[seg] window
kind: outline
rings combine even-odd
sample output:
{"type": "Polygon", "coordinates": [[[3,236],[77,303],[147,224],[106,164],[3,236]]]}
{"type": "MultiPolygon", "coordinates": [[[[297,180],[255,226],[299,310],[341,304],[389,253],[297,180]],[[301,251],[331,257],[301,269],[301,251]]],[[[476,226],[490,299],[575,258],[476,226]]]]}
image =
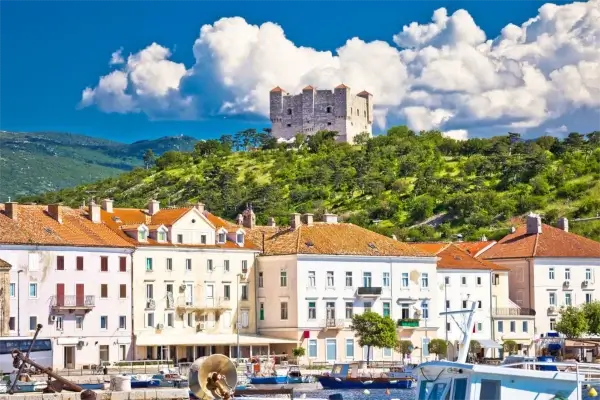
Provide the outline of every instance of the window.
{"type": "Polygon", "coordinates": [[[167,271],[171,271],[173,270],[173,266],[172,258],[167,258],[166,261],[166,269],[167,271]]]}
{"type": "Polygon", "coordinates": [[[565,268],[565,280],[569,280],[571,279],[570,268],[565,268]]]}
{"type": "Polygon", "coordinates": [[[178,234],[177,237],[177,243],[182,244],[183,242],[183,236],[182,234],[178,234]]]}
{"type": "Polygon", "coordinates": [[[592,298],[592,293],[585,293],[585,302],[587,303],[591,303],[593,301],[592,298]]]}
{"type": "Polygon", "coordinates": [[[548,279],[553,280],[555,279],[555,274],[554,267],[550,267],[548,271],[548,279]]]}
{"type": "Polygon", "coordinates": [[[29,330],[31,331],[35,331],[37,328],[37,316],[30,316],[29,319],[29,330]]]}
{"type": "Polygon", "coordinates": [[[264,303],[261,302],[259,305],[259,320],[262,321],[264,320],[264,303]]]}
{"type": "Polygon", "coordinates": [[[230,284],[226,284],[223,286],[224,292],[224,298],[225,300],[229,300],[231,296],[230,284]]]}
{"type": "Polygon", "coordinates": [[[585,273],[585,280],[592,280],[592,272],[590,268],[586,268],[585,273]]]}
{"type": "Polygon", "coordinates": [[[446,300],[445,305],[446,310],[450,309],[450,301],[448,300],[446,300]]]}
{"type": "Polygon", "coordinates": [[[287,115],[292,115],[292,110],[293,109],[289,108],[287,110],[287,115]]]}
{"type": "Polygon", "coordinates": [[[345,276],[345,286],[348,287],[353,287],[353,279],[352,272],[350,271],[346,271],[345,276]]]}
{"type": "Polygon", "coordinates": [[[372,283],[372,279],[371,272],[364,272],[363,275],[363,287],[371,287],[372,283]]]}
{"type": "Polygon", "coordinates": [[[76,270],[81,271],[84,269],[84,259],[82,256],[78,256],[76,259],[76,270]]]}
{"type": "Polygon", "coordinates": [[[120,284],[119,289],[119,298],[124,299],[122,298],[127,298],[127,285],[125,284],[120,284]]]}
{"type": "Polygon", "coordinates": [[[500,333],[504,332],[503,331],[503,321],[498,321],[497,326],[497,331],[500,333]]]}
{"type": "Polygon", "coordinates": [[[401,278],[402,287],[404,288],[408,288],[409,286],[409,276],[407,272],[403,272],[401,278]]]}
{"type": "Polygon", "coordinates": [[[138,241],[145,241],[146,239],[146,234],[147,232],[142,228],[143,229],[138,229],[138,241]]]}
{"type": "Polygon", "coordinates": [[[250,310],[248,309],[242,309],[241,312],[241,327],[244,328],[248,328],[249,326],[249,316],[250,310]]]}
{"type": "Polygon", "coordinates": [[[483,324],[479,322],[477,324],[476,332],[481,332],[483,328],[482,329],[483,325],[483,324]]]}
{"type": "Polygon", "coordinates": [[[237,233],[236,238],[236,242],[239,244],[243,244],[244,242],[244,234],[242,233],[237,233]]]}
{"type": "Polygon", "coordinates": [[[549,292],[549,304],[552,305],[556,305],[556,293],[554,292],[549,292]]]}
{"type": "Polygon", "coordinates": [[[64,270],[64,256],[57,256],[57,260],[56,258],[57,264],[56,269],[59,270],[64,270]]]}
{"type": "Polygon", "coordinates": [[[572,304],[572,300],[571,293],[565,293],[565,305],[567,306],[571,306],[572,304]]]}
{"type": "Polygon", "coordinates": [[[9,288],[10,297],[13,298],[16,296],[16,284],[11,282],[9,288]]]}
{"type": "Polygon", "coordinates": [[[127,257],[119,257],[119,271],[122,272],[126,272],[127,270],[127,257]]]}
{"type": "Polygon", "coordinates": [[[308,357],[311,358],[317,358],[317,340],[315,339],[309,339],[308,344],[308,357]]]}
{"type": "Polygon", "coordinates": [[[152,312],[148,312],[146,315],[146,327],[154,327],[155,323],[154,318],[154,313],[152,312]]]}
{"type": "Polygon", "coordinates": [[[10,317],[9,320],[9,329],[10,331],[14,331],[15,329],[15,317],[10,317]]]}
{"type": "Polygon", "coordinates": [[[332,112],[332,108],[333,107],[329,106],[327,107],[326,108],[326,113],[330,113],[332,112]]]}
{"type": "MultiPolygon", "coordinates": [[[[192,269],[192,259],[188,258],[187,258],[185,262],[186,267],[186,271],[191,271],[192,269]]],[[[208,260],[208,270],[211,271],[212,271],[212,260],[208,260]]]]}
{"type": "Polygon", "coordinates": [[[147,272],[151,272],[153,269],[153,263],[152,258],[146,258],[146,270],[147,272]]]}
{"type": "Polygon", "coordinates": [[[451,323],[446,323],[446,329],[449,333],[451,330],[451,323]]]}
{"type": "Polygon", "coordinates": [[[354,358],[354,339],[346,339],[346,346],[345,344],[346,352],[346,358],[354,358]]]}
{"type": "Polygon", "coordinates": [[[226,272],[230,272],[230,261],[228,260],[224,260],[224,271],[226,272]]]}
{"type": "Polygon", "coordinates": [[[248,300],[249,296],[248,289],[248,285],[244,284],[241,287],[241,300],[246,301],[248,300]]]}
{"type": "Polygon", "coordinates": [[[108,328],[108,316],[101,316],[100,319],[100,329],[105,330],[109,329],[108,328]]]}
{"type": "Polygon", "coordinates": [[[57,331],[63,331],[63,316],[56,316],[55,326],[57,331]]]}
{"type": "Polygon", "coordinates": [[[383,272],[382,281],[382,286],[385,287],[389,287],[390,285],[390,273],[388,272],[383,272]]]}
{"type": "Polygon", "coordinates": [[[476,280],[476,284],[479,286],[483,285],[482,284],[482,279],[481,277],[477,277],[476,280]]]}
{"type": "Polygon", "coordinates": [[[429,312],[428,303],[424,301],[421,305],[422,311],[422,318],[424,319],[428,319],[429,317],[429,312]]]}
{"type": "Polygon", "coordinates": [[[554,331],[556,327],[556,320],[555,318],[551,318],[550,321],[550,330],[554,331]]]}
{"type": "Polygon", "coordinates": [[[345,318],[348,319],[352,319],[353,315],[353,302],[346,302],[345,305],[345,318]]]}
{"type": "Polygon", "coordinates": [[[428,273],[422,273],[421,276],[421,284],[422,288],[428,288],[428,284],[429,282],[428,277],[428,273]]]}
{"type": "Polygon", "coordinates": [[[189,327],[193,327],[194,325],[194,313],[187,313],[187,326],[189,327]]]}
{"type": "Polygon", "coordinates": [[[467,302],[468,301],[464,300],[462,302],[462,308],[465,309],[467,308],[467,302]]]}
{"type": "Polygon", "coordinates": [[[281,302],[280,305],[280,319],[283,320],[287,320],[288,318],[288,303],[286,302],[281,302]]]}
{"type": "Polygon", "coordinates": [[[372,307],[372,303],[370,302],[365,301],[363,304],[363,306],[364,312],[371,311],[372,307]]]}
{"type": "Polygon", "coordinates": [[[510,321],[510,332],[512,333],[516,332],[516,322],[514,321],[510,321]]]}
{"type": "Polygon", "coordinates": [[[389,302],[383,302],[383,311],[382,315],[385,317],[390,317],[391,307],[391,306],[389,302]]]}
{"type": "Polygon", "coordinates": [[[390,348],[383,348],[383,356],[384,358],[388,358],[392,357],[392,349],[390,348]]]}
{"type": "Polygon", "coordinates": [[[461,276],[461,284],[462,286],[466,286],[467,282],[467,278],[465,276],[461,276]]]}
{"type": "Polygon", "coordinates": [[[166,313],[166,318],[165,325],[168,327],[174,327],[174,313],[170,312],[168,313],[166,313]]]}
{"type": "Polygon", "coordinates": [[[159,231],[158,234],[158,241],[162,242],[166,241],[166,232],[162,231],[159,231]]]}
{"type": "Polygon", "coordinates": [[[280,286],[283,287],[287,287],[287,273],[285,270],[281,270],[283,271],[280,271],[280,286]]]}
{"type": "Polygon", "coordinates": [[[430,339],[428,338],[422,338],[422,355],[425,356],[429,356],[429,348],[428,350],[430,339]]]}
{"type": "Polygon", "coordinates": [[[477,308],[480,309],[482,308],[482,302],[483,301],[479,300],[477,302],[477,308]]]}
{"type": "Polygon", "coordinates": [[[315,287],[316,285],[316,278],[315,271],[309,271],[308,274],[308,286],[311,287],[315,287]]]}
{"type": "MultiPolygon", "coordinates": [[[[208,259],[207,262],[207,270],[208,272],[212,272],[214,270],[213,265],[213,261],[212,259],[208,259]]],[[[186,269],[189,271],[191,271],[191,261],[190,259],[189,268],[190,269],[187,269],[188,265],[186,261],[186,269]]]]}
{"type": "Polygon", "coordinates": [[[124,330],[126,329],[126,316],[119,316],[119,329],[124,330]]]}
{"type": "Polygon", "coordinates": [[[335,313],[335,302],[327,302],[326,305],[326,318],[332,320],[333,320],[336,318],[335,313]]]}
{"type": "Polygon", "coordinates": [[[149,283],[147,283],[146,286],[146,299],[153,299],[153,284],[149,283]]]}
{"type": "Polygon", "coordinates": [[[242,260],[242,264],[241,269],[242,269],[242,273],[247,273],[248,271],[248,261],[246,260],[242,260]]]}
{"type": "Polygon", "coordinates": [[[446,276],[444,279],[445,283],[445,285],[450,285],[450,277],[446,276]]]}
{"type": "Polygon", "coordinates": [[[335,286],[334,281],[334,272],[332,271],[327,271],[327,286],[329,287],[333,287],[335,286]]]}
{"type": "Polygon", "coordinates": [[[404,319],[410,318],[410,304],[406,303],[402,303],[401,306],[401,318],[404,319]]]}
{"type": "Polygon", "coordinates": [[[105,256],[101,256],[100,259],[101,268],[101,272],[108,272],[108,257],[105,256]]]}
{"type": "Polygon", "coordinates": [[[29,298],[37,298],[38,294],[38,288],[37,283],[29,283],[29,298]]]}
{"type": "Polygon", "coordinates": [[[336,339],[335,339],[330,338],[326,339],[326,360],[329,361],[335,361],[337,357],[337,346],[336,339]]]}
{"type": "Polygon", "coordinates": [[[218,234],[218,243],[222,244],[225,243],[226,239],[226,234],[222,232],[218,234]]]}
{"type": "Polygon", "coordinates": [[[291,127],[292,125],[288,123],[287,126],[287,127],[291,127]]]}
{"type": "Polygon", "coordinates": [[[77,316],[76,315],[75,320],[76,329],[81,330],[83,329],[83,316],[77,316]]]}
{"type": "Polygon", "coordinates": [[[200,243],[204,245],[207,244],[207,236],[205,235],[201,235],[200,238],[200,243]]]}
{"type": "Polygon", "coordinates": [[[106,284],[101,284],[100,297],[103,298],[108,298],[108,285],[106,284]]]}
{"type": "Polygon", "coordinates": [[[308,318],[309,320],[313,320],[316,319],[316,303],[314,302],[309,302],[308,305],[308,318]]]}
{"type": "Polygon", "coordinates": [[[525,333],[529,332],[528,331],[528,321],[522,321],[522,331],[525,333]]]}
{"type": "Polygon", "coordinates": [[[264,283],[263,272],[259,272],[258,275],[258,287],[260,288],[264,287],[264,283]]]}

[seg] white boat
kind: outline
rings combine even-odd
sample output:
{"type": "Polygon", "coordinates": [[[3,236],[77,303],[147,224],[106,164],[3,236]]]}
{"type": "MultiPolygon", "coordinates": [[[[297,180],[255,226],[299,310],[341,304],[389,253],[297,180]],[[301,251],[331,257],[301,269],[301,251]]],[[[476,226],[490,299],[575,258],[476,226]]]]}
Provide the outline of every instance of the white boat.
{"type": "MultiPolygon", "coordinates": [[[[473,317],[476,304],[474,302],[470,310],[450,311],[442,314],[459,314],[470,313],[457,361],[433,361],[422,363],[416,367],[418,400],[437,400],[442,399],[467,400],[582,400],[584,390],[600,384],[600,364],[539,362],[531,360],[494,366],[466,363],[469,346],[474,323],[473,317]]],[[[594,396],[594,388],[589,395],[594,396]]]]}

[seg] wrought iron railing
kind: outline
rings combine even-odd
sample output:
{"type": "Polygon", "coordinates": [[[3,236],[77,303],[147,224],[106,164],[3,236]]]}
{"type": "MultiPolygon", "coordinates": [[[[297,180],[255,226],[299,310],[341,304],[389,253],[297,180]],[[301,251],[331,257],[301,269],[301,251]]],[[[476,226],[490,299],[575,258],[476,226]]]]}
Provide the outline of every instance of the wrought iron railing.
{"type": "Polygon", "coordinates": [[[95,295],[66,295],[64,296],[52,296],[52,301],[51,303],[52,307],[95,307],[95,295]]]}
{"type": "Polygon", "coordinates": [[[508,307],[503,308],[492,308],[492,314],[498,316],[535,316],[536,314],[535,309],[526,308],[508,307]]]}

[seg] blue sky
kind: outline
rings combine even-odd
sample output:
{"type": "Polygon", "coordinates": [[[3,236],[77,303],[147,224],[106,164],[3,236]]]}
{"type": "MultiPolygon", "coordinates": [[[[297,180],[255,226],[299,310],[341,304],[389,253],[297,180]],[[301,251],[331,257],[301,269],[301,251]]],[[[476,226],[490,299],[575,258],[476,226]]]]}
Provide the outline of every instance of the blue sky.
{"type": "MultiPolygon", "coordinates": [[[[157,113],[140,106],[141,112],[110,113],[96,106],[78,107],[84,89],[97,87],[99,78],[114,70],[109,65],[111,54],[121,47],[124,58],[156,42],[171,51],[170,62],[183,63],[188,70],[196,63],[192,49],[203,25],[211,24],[223,17],[241,16],[250,25],[260,25],[269,21],[280,25],[288,39],[296,46],[309,47],[319,51],[334,51],[355,36],[368,43],[375,40],[386,41],[390,47],[398,48],[392,37],[413,21],[423,24],[430,23],[434,10],[445,7],[448,15],[465,8],[489,39],[497,37],[505,26],[511,22],[519,26],[528,19],[535,16],[543,2],[533,1],[455,1],[315,2],[235,2],[231,1],[171,2],[109,1],[51,2],[23,2],[11,1],[1,3],[1,18],[0,130],[37,131],[47,130],[79,133],[127,142],[167,135],[185,134],[201,138],[218,136],[249,127],[268,127],[269,122],[264,113],[243,111],[226,114],[196,113],[192,120],[186,120],[169,111],[166,119],[156,118],[157,113]]],[[[448,131],[466,129],[477,132],[477,120],[463,118],[457,110],[452,120],[438,128],[448,131]]],[[[402,114],[401,108],[390,108],[387,126],[396,122],[417,121],[417,117],[402,114]]],[[[564,132],[563,120],[557,120],[547,128],[564,132]]],[[[230,93],[224,100],[240,99],[244,93],[230,93]]],[[[223,73],[213,80],[221,87],[225,87],[223,73]]],[[[507,122],[503,120],[501,124],[495,123],[492,128],[501,132],[507,122]]],[[[405,107],[405,101],[401,104],[389,96],[394,107],[405,107]]],[[[262,77],[256,79],[261,84],[270,84],[262,77]]],[[[202,86],[204,92],[195,97],[206,96],[206,86],[202,86]]],[[[178,88],[178,94],[192,96],[178,88]]],[[[588,104],[586,109],[594,109],[596,104],[588,104]]],[[[580,112],[573,106],[573,113],[580,112]]],[[[382,124],[376,131],[384,129],[382,124]]]]}

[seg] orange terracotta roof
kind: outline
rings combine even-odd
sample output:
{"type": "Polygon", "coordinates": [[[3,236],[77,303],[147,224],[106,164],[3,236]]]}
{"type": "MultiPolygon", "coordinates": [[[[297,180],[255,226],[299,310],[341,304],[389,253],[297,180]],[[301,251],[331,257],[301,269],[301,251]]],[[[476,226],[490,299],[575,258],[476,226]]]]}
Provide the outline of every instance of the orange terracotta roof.
{"type": "Polygon", "coordinates": [[[468,253],[476,257],[478,253],[490,246],[496,243],[495,241],[480,241],[476,242],[458,242],[454,244],[468,253]]]}
{"type": "Polygon", "coordinates": [[[424,242],[421,242],[417,243],[411,243],[415,246],[416,246],[424,251],[434,254],[437,254],[444,249],[449,246],[450,246],[450,243],[434,242],[436,243],[430,242],[432,243],[424,242]]]}
{"type": "Polygon", "coordinates": [[[349,90],[349,87],[342,83],[343,84],[341,84],[337,86],[336,85],[336,89],[343,89],[348,88],[349,90]]]}
{"type": "Polygon", "coordinates": [[[309,85],[305,87],[304,86],[303,91],[311,90],[314,90],[314,87],[310,85],[309,85]]]}
{"type": "Polygon", "coordinates": [[[435,257],[433,253],[424,251],[413,245],[397,241],[388,237],[349,223],[330,224],[317,222],[312,225],[302,225],[294,230],[288,227],[275,227],[261,226],[246,230],[251,240],[257,244],[262,245],[264,236],[264,246],[263,255],[309,254],[338,255],[390,256],[407,257],[435,257]]]}
{"type": "Polygon", "coordinates": [[[0,259],[0,268],[7,269],[5,268],[9,268],[13,267],[9,263],[2,259],[0,259]]]}
{"type": "Polygon", "coordinates": [[[359,93],[357,94],[360,95],[371,95],[371,93],[370,93],[365,90],[364,90],[359,93]]]}
{"type": "Polygon", "coordinates": [[[443,249],[437,254],[439,258],[437,265],[437,269],[486,270],[492,270],[507,271],[510,269],[488,261],[479,259],[474,257],[456,245],[452,244],[443,249]]]}
{"type": "Polygon", "coordinates": [[[487,259],[521,258],[536,257],[558,257],[581,258],[600,258],[600,243],[595,241],[563,230],[546,224],[542,224],[542,230],[541,234],[528,234],[525,223],[517,227],[514,233],[510,233],[489,249],[484,252],[481,257],[487,259]]]}
{"type": "Polygon", "coordinates": [[[278,86],[274,88],[269,92],[281,92],[285,91],[280,87],[278,86]]]}
{"type": "Polygon", "coordinates": [[[0,203],[0,243],[9,244],[45,245],[95,247],[133,247],[131,243],[123,239],[103,223],[96,224],[89,220],[87,212],[82,209],[72,209],[61,205],[62,223],[58,222],[47,213],[47,206],[41,205],[16,205],[18,217],[14,220],[5,215],[5,205],[0,203]]]}

